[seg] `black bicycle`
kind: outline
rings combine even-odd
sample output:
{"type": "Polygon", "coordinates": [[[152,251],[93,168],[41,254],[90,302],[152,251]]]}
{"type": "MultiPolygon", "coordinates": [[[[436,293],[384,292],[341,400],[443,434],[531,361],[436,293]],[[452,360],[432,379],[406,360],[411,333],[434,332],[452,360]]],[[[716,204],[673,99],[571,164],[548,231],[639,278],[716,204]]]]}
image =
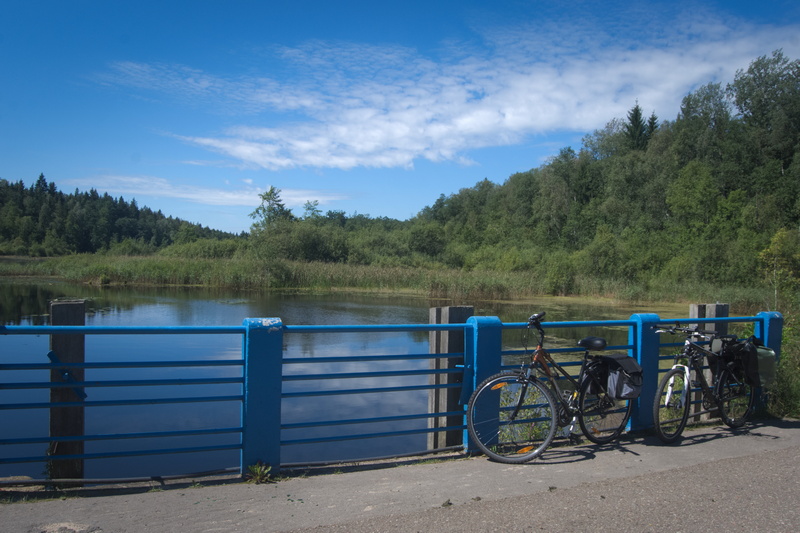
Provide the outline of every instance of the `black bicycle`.
{"type": "Polygon", "coordinates": [[[736,336],[730,335],[718,336],[717,332],[678,326],[655,326],[658,333],[682,334],[686,336],[683,349],[675,355],[675,362],[672,368],[662,377],[654,400],[653,413],[655,432],[664,443],[673,443],[679,439],[688,421],[692,404],[702,405],[702,409],[691,416],[697,416],[718,410],[722,421],[731,428],[742,427],[752,413],[755,398],[752,384],[747,377],[744,364],[740,357],[731,349],[737,342],[736,336]],[[712,374],[710,383],[703,371],[706,360],[712,374]],[[701,345],[702,341],[708,341],[708,348],[701,345]],[[700,396],[694,401],[693,396],[700,396]]]}
{"type": "Polygon", "coordinates": [[[629,394],[609,390],[609,368],[617,365],[618,358],[593,354],[589,351],[600,351],[606,348],[606,340],[598,337],[586,337],[577,344],[585,349],[578,378],[574,378],[555,362],[549,352],[543,348],[545,334],[540,321],[546,313],[539,313],[529,317],[528,328],[535,328],[539,334],[539,341],[530,361],[517,370],[502,372],[488,378],[478,385],[468,402],[467,419],[469,435],[480,450],[492,459],[507,463],[523,463],[538,457],[553,442],[557,427],[568,427],[571,436],[577,419],[583,434],[593,443],[604,444],[617,439],[626,427],[632,407],[629,394]],[[553,369],[560,373],[573,387],[562,388],[553,369]]]}

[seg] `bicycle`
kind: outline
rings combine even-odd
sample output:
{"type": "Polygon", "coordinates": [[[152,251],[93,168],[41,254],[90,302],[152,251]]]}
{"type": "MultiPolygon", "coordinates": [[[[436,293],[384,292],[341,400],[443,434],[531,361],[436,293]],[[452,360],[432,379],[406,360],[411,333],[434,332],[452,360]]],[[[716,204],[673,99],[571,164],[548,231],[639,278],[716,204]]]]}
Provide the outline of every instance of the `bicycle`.
{"type": "Polygon", "coordinates": [[[718,336],[717,332],[685,327],[675,326],[655,326],[657,333],[686,334],[683,350],[675,355],[675,364],[661,379],[654,399],[653,414],[655,433],[665,443],[673,443],[679,439],[687,423],[693,402],[691,395],[699,389],[702,394],[702,410],[691,416],[697,416],[718,410],[722,421],[731,428],[742,427],[752,413],[755,399],[752,384],[748,380],[742,360],[731,353],[730,348],[737,340],[735,335],[718,336]],[[710,385],[703,371],[703,359],[708,359],[712,374],[710,385]],[[710,342],[710,350],[692,340],[696,338],[710,342]],[[695,379],[690,376],[693,370],[695,379]]]}
{"type": "Polygon", "coordinates": [[[572,439],[576,418],[584,435],[591,441],[598,444],[606,444],[620,436],[626,426],[633,407],[630,399],[620,399],[607,391],[609,362],[607,356],[593,355],[589,351],[600,351],[606,348],[606,340],[599,337],[587,337],[578,342],[584,353],[578,378],[574,378],[561,367],[543,347],[545,336],[540,320],[546,315],[542,312],[531,316],[528,322],[528,329],[535,327],[539,334],[538,344],[529,363],[524,363],[519,370],[501,372],[486,379],[475,389],[468,403],[467,422],[469,435],[481,451],[493,460],[506,463],[524,463],[541,455],[553,441],[557,427],[569,427],[569,434],[572,439]],[[573,390],[561,388],[552,369],[556,370],[573,385],[573,390]]]}

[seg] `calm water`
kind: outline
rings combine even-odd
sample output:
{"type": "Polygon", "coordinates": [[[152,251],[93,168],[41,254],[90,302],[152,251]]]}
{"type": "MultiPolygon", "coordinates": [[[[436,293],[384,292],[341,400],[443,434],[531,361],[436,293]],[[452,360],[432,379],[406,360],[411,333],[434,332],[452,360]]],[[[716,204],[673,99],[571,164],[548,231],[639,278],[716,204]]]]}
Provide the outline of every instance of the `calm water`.
{"type": "MultiPolygon", "coordinates": [[[[87,300],[87,325],[115,326],[204,325],[240,325],[247,317],[279,317],[287,325],[376,324],[427,324],[429,308],[450,303],[422,298],[349,294],[319,295],[237,293],[196,289],[128,289],[85,287],[59,283],[5,283],[0,280],[0,318],[5,325],[48,324],[48,302],[60,298],[83,298],[87,300]]],[[[235,402],[211,404],[188,404],[124,407],[93,407],[86,410],[86,432],[92,434],[105,434],[239,426],[240,410],[235,402]]],[[[142,360],[174,360],[182,358],[241,358],[241,337],[236,335],[161,335],[151,336],[87,335],[86,340],[86,361],[142,360]]],[[[372,394],[359,397],[338,396],[295,399],[284,402],[282,413],[284,422],[348,419],[426,411],[427,392],[372,394]]],[[[319,356],[428,353],[427,333],[339,333],[335,334],[294,334],[285,336],[285,356],[308,358],[319,356]]],[[[688,316],[688,307],[664,306],[641,308],[560,298],[546,298],[522,303],[475,303],[476,315],[498,316],[504,322],[523,322],[532,312],[547,311],[547,321],[602,320],[624,319],[637,312],[654,312],[665,318],[688,316]]],[[[238,464],[238,452],[225,451],[193,454],[86,461],[86,477],[118,477],[206,471],[238,464]]],[[[282,452],[284,461],[288,463],[388,455],[423,449],[427,438],[424,434],[397,438],[286,446],[282,452]]],[[[87,388],[91,400],[143,397],[159,397],[241,393],[237,385],[217,385],[212,392],[191,386],[171,387],[87,388]]],[[[25,410],[17,412],[0,410],[0,425],[6,438],[48,435],[48,410],[25,410]]],[[[0,363],[46,361],[49,337],[0,336],[0,363]]],[[[127,369],[122,378],[116,370],[87,370],[86,380],[186,377],[211,377],[209,369],[127,369]]],[[[166,448],[196,445],[198,437],[172,439],[116,441],[86,444],[86,453],[149,447],[166,448]]],[[[283,390],[373,387],[391,385],[384,380],[332,380],[286,383],[283,390]]],[[[570,338],[558,339],[559,329],[551,330],[553,344],[573,345],[580,337],[591,334],[607,337],[612,345],[626,343],[626,329],[569,331],[570,338]]],[[[362,372],[368,370],[368,363],[350,363],[330,368],[320,365],[287,365],[285,373],[362,372]]],[[[48,402],[49,392],[44,390],[0,391],[0,403],[48,402]]],[[[0,465],[0,477],[10,475],[42,476],[42,463],[16,465],[0,465]]],[[[286,430],[283,439],[308,438],[342,430],[335,428],[286,430]]],[[[0,457],[42,455],[36,444],[27,448],[0,446],[0,457]]],[[[49,371],[41,371],[34,377],[5,370],[0,380],[48,381],[49,371]]],[[[202,437],[204,445],[236,443],[235,436],[202,437]]],[[[427,377],[400,377],[392,385],[427,384],[427,377]]],[[[512,331],[503,338],[508,347],[519,347],[522,332],[512,331]]],[[[369,433],[389,429],[373,424],[347,430],[351,433],[369,433]]],[[[214,375],[241,376],[239,368],[213,370],[214,375]]],[[[409,368],[423,363],[396,362],[389,370],[409,368]]],[[[416,429],[419,421],[391,429],[416,429]]]]}

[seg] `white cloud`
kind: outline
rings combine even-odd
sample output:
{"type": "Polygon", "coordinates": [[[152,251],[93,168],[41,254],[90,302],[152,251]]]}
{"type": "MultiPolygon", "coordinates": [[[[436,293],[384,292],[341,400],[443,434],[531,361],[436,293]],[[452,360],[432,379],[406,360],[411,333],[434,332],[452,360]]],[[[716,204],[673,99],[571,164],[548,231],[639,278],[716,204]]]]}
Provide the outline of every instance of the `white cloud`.
{"type": "MultiPolygon", "coordinates": [[[[262,76],[222,78],[188,66],[118,62],[102,81],[162,93],[225,110],[251,114],[247,126],[231,127],[216,135],[176,132],[180,139],[248,166],[273,170],[297,168],[411,167],[418,158],[469,163],[469,150],[518,143],[527,136],[562,131],[593,131],[615,117],[623,117],[636,101],[663,119],[674,119],[684,95],[706,82],[730,82],[737,68],[745,68],[754,59],[782,46],[790,57],[800,52],[800,28],[756,26],[695,13],[689,20],[684,13],[671,20],[649,18],[642,28],[632,20],[609,31],[579,23],[542,26],[531,23],[484,31],[482,48],[450,46],[437,61],[406,47],[312,41],[298,47],[277,49],[277,54],[290,68],[291,78],[279,80],[262,76]]],[[[244,191],[234,191],[220,196],[238,199],[244,191]]]]}
{"type": "MultiPolygon", "coordinates": [[[[105,175],[92,178],[68,180],[68,184],[87,189],[93,188],[114,196],[133,196],[140,198],[147,196],[178,199],[200,204],[222,206],[245,206],[254,208],[260,203],[259,194],[267,190],[269,186],[261,188],[252,185],[252,180],[243,180],[247,186],[239,188],[217,188],[176,185],[163,178],[148,176],[131,176],[105,175]]],[[[343,195],[325,191],[298,189],[281,189],[280,197],[288,208],[301,207],[308,201],[318,201],[321,206],[335,201],[345,199],[343,195]]]]}

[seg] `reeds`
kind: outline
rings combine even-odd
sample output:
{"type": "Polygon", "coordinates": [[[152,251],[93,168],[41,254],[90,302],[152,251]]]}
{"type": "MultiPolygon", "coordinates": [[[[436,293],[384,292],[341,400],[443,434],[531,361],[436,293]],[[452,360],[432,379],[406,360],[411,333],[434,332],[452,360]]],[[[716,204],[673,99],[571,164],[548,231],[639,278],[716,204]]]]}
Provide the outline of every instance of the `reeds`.
{"type": "Polygon", "coordinates": [[[640,282],[574,276],[567,291],[554,286],[546,271],[539,272],[535,270],[514,272],[397,266],[356,265],[345,263],[303,262],[280,259],[263,260],[247,257],[202,258],[155,255],[145,256],[122,256],[85,254],[43,259],[5,259],[0,262],[0,275],[13,276],[56,277],[70,281],[98,285],[164,285],[199,286],[249,290],[274,290],[278,289],[408,291],[439,299],[445,299],[458,303],[480,300],[510,300],[534,296],[555,295],[611,298],[634,302],[660,301],[713,302],[719,301],[729,303],[739,312],[770,309],[771,298],[769,289],[755,285],[720,287],[698,282],[656,280],[640,282]]]}

